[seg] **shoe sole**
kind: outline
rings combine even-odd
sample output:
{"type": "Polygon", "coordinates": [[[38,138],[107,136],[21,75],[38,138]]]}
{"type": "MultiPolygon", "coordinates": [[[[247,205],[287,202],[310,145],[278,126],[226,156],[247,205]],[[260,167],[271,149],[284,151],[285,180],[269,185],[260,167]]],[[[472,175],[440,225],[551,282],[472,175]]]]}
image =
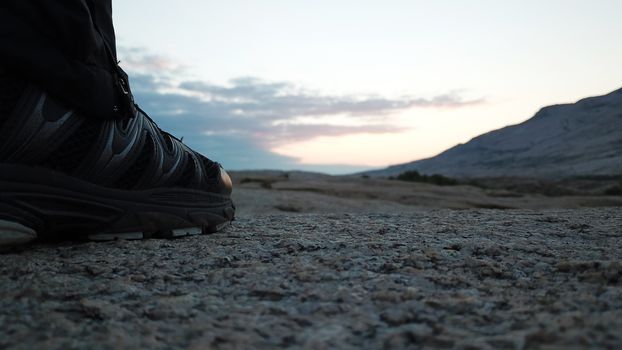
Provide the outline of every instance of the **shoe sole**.
{"type": "Polygon", "coordinates": [[[178,188],[161,188],[136,191],[113,189],[93,184],[49,169],[25,165],[8,164],[2,163],[0,169],[0,245],[17,244],[31,240],[37,236],[50,236],[67,235],[99,241],[116,239],[171,238],[190,235],[213,233],[226,227],[234,218],[234,207],[229,196],[190,189],[178,188]]]}
{"type": "Polygon", "coordinates": [[[0,247],[5,246],[10,246],[19,245],[23,244],[28,243],[35,239],[37,236],[36,232],[32,229],[21,224],[16,222],[4,220],[0,220],[0,247]]]}

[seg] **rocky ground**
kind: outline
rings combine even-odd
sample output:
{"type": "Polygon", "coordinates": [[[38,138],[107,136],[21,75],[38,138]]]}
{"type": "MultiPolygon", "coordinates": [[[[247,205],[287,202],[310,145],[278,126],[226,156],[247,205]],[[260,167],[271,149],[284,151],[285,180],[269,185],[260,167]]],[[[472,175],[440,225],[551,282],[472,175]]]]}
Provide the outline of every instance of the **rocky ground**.
{"type": "Polygon", "coordinates": [[[448,186],[439,186],[427,183],[412,182],[354,176],[332,176],[320,174],[300,172],[256,171],[239,171],[231,173],[235,183],[234,200],[238,207],[238,213],[242,216],[288,212],[303,213],[334,213],[338,212],[361,213],[397,213],[408,214],[424,208],[475,209],[544,209],[596,207],[622,207],[622,192],[605,195],[606,190],[618,189],[621,185],[618,178],[609,180],[570,180],[551,183],[530,179],[479,179],[485,188],[468,185],[448,186]]]}
{"type": "Polygon", "coordinates": [[[120,241],[105,243],[64,242],[41,243],[0,254],[0,348],[49,349],[100,348],[194,348],[422,348],[622,348],[622,208],[539,210],[422,210],[399,215],[339,214],[289,214],[250,216],[239,220],[223,233],[175,240],[120,241]]]}

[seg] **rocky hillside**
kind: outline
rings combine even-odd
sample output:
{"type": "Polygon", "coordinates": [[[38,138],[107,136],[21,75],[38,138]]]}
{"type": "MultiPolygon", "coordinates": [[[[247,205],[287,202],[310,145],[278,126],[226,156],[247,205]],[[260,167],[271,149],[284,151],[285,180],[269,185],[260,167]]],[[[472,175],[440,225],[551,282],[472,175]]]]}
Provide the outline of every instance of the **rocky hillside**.
{"type": "Polygon", "coordinates": [[[583,99],[573,104],[554,105],[542,108],[535,116],[525,122],[489,132],[473,139],[467,143],[458,145],[434,157],[403,164],[391,166],[385,169],[367,172],[373,176],[389,176],[398,174],[408,170],[416,170],[425,174],[436,173],[453,177],[504,177],[508,176],[553,178],[574,176],[615,175],[622,174],[622,88],[606,95],[583,99]]]}

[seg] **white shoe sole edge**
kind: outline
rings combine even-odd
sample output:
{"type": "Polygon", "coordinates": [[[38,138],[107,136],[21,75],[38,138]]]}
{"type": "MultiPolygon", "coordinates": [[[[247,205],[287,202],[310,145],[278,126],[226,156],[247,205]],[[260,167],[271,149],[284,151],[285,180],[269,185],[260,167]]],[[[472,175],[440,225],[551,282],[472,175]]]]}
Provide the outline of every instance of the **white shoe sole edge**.
{"type": "Polygon", "coordinates": [[[144,238],[143,232],[125,232],[123,233],[104,233],[92,234],[87,236],[89,240],[96,241],[100,241],[123,240],[139,240],[144,238]]]}
{"type": "MultiPolygon", "coordinates": [[[[130,232],[108,233],[101,233],[91,234],[87,236],[89,240],[96,241],[126,240],[139,240],[152,236],[146,235],[142,232],[138,231],[136,232],[130,232]]],[[[171,230],[169,234],[161,237],[162,238],[173,238],[197,235],[201,235],[203,233],[203,229],[200,227],[189,227],[176,229],[171,230]]]]}
{"type": "MultiPolygon", "coordinates": [[[[37,236],[36,231],[28,227],[13,221],[0,220],[0,247],[9,247],[24,244],[33,241],[37,236]]],[[[96,241],[127,240],[138,240],[146,238],[143,232],[123,232],[121,233],[102,233],[92,234],[87,236],[89,240],[96,241]]],[[[199,235],[203,233],[202,227],[186,227],[188,228],[183,228],[171,230],[168,238],[174,238],[188,236],[199,235]]]]}
{"type": "Polygon", "coordinates": [[[16,222],[4,220],[0,220],[0,247],[8,246],[12,246],[24,244],[33,241],[37,236],[36,231],[28,227],[16,222]]]}

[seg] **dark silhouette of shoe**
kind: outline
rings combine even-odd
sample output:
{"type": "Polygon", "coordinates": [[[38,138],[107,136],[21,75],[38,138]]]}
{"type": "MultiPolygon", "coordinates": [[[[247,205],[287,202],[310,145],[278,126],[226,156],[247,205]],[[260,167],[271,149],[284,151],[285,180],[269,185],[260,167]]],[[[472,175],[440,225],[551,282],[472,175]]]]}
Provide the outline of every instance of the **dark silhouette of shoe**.
{"type": "Polygon", "coordinates": [[[119,120],[100,120],[80,115],[36,87],[19,80],[4,76],[0,78],[0,245],[24,243],[38,236],[74,235],[94,240],[135,239],[154,237],[168,237],[215,232],[226,226],[234,217],[234,207],[230,198],[232,187],[230,178],[220,165],[193,151],[179,140],[164,132],[139,108],[134,118],[119,120]]]}

